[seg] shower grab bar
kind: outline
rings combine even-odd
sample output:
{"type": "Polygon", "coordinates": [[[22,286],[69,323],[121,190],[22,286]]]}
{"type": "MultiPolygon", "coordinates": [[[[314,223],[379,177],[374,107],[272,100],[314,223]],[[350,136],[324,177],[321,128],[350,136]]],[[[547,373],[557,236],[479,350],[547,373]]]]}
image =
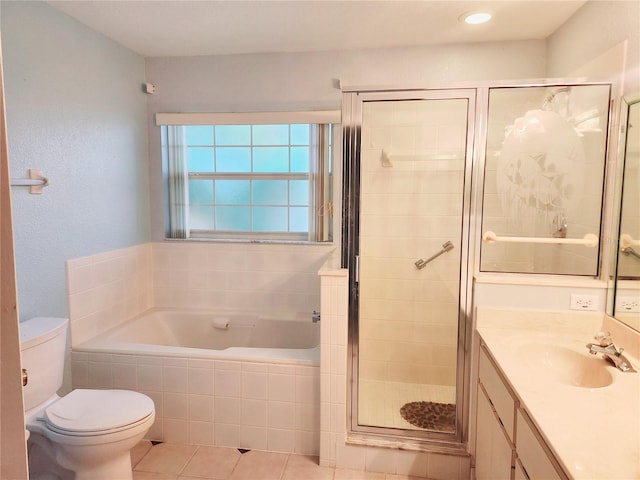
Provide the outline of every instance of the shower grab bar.
{"type": "Polygon", "coordinates": [[[628,247],[636,246],[640,246],[640,240],[637,240],[633,239],[631,235],[627,234],[622,234],[620,237],[620,248],[622,249],[628,247]]]}
{"type": "Polygon", "coordinates": [[[50,183],[48,178],[42,175],[41,170],[29,169],[29,178],[24,179],[10,178],[10,186],[30,186],[30,193],[35,194],[41,194],[44,187],[48,186],[50,183]]]}
{"type": "Polygon", "coordinates": [[[639,260],[640,260],[640,254],[632,246],[640,246],[640,240],[636,240],[632,238],[630,234],[622,234],[620,237],[620,250],[623,254],[627,256],[631,256],[639,260]]]}
{"type": "Polygon", "coordinates": [[[438,252],[427,259],[426,260],[420,259],[413,263],[417,269],[421,270],[429,263],[441,255],[453,249],[454,245],[449,241],[448,241],[442,245],[442,249],[438,252]]]}
{"type": "Polygon", "coordinates": [[[627,256],[631,256],[637,259],[638,260],[640,260],[640,254],[636,251],[631,246],[627,246],[629,247],[621,248],[622,253],[627,256]]]}
{"type": "Polygon", "coordinates": [[[483,234],[482,239],[484,243],[502,242],[523,243],[565,244],[572,245],[583,245],[586,247],[594,247],[598,245],[599,241],[597,235],[590,233],[585,235],[582,239],[576,238],[552,238],[536,237],[498,236],[492,231],[488,231],[483,234]]]}

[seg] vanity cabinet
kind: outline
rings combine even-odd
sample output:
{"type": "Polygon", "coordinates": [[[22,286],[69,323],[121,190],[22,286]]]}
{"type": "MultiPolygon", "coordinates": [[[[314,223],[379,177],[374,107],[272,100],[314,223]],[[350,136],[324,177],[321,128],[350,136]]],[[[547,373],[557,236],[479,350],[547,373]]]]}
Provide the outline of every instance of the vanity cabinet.
{"type": "Polygon", "coordinates": [[[568,478],[562,471],[558,463],[527,414],[521,407],[517,396],[503,379],[499,369],[494,363],[482,342],[481,344],[478,372],[478,396],[476,412],[476,443],[475,462],[476,480],[564,480],[568,478]]]}
{"type": "Polygon", "coordinates": [[[480,385],[478,394],[477,415],[477,425],[478,437],[476,449],[476,480],[511,479],[511,473],[515,452],[515,448],[506,435],[503,427],[483,387],[480,385]]]}

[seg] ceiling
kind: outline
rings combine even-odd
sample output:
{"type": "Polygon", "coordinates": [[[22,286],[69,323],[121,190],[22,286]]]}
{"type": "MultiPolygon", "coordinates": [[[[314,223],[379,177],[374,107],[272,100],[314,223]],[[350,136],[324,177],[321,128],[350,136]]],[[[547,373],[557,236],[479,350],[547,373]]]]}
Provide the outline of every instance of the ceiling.
{"type": "Polygon", "coordinates": [[[547,38],[587,1],[585,0],[435,1],[376,0],[372,1],[342,0],[265,0],[257,1],[235,0],[216,1],[210,0],[145,0],[125,1],[103,0],[49,0],[49,4],[117,42],[145,57],[242,54],[249,53],[322,51],[433,45],[457,43],[510,41],[547,38]],[[461,13],[486,8],[493,12],[495,18],[486,25],[468,26],[458,20],[461,13]]]}

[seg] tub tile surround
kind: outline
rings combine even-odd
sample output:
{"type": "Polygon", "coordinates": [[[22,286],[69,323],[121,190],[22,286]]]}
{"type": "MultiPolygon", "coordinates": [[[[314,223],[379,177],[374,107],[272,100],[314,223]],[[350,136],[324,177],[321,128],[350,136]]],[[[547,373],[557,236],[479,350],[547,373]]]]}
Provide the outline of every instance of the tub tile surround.
{"type": "Polygon", "coordinates": [[[156,420],[147,435],[147,439],[183,444],[230,447],[312,455],[317,455],[319,448],[320,366],[273,364],[195,359],[176,357],[163,358],[157,357],[86,352],[72,352],[72,375],[74,388],[119,388],[135,390],[147,395],[155,402],[156,420]]]}
{"type": "Polygon", "coordinates": [[[447,455],[415,450],[410,446],[397,443],[381,446],[356,438],[349,438],[347,431],[347,383],[348,295],[348,270],[340,269],[337,258],[330,258],[320,271],[322,308],[320,377],[321,381],[320,406],[320,465],[353,471],[359,471],[366,475],[379,474],[381,479],[386,475],[406,476],[436,480],[467,480],[470,476],[470,456],[447,455]]]}
{"type": "Polygon", "coordinates": [[[121,323],[127,319],[137,315],[153,306],[152,257],[151,243],[74,259],[68,260],[66,264],[69,314],[72,345],[80,343],[121,323]]]}
{"type": "Polygon", "coordinates": [[[640,369],[640,334],[601,313],[536,311],[479,307],[476,312],[477,331],[512,388],[520,398],[521,408],[525,409],[567,473],[574,479],[607,478],[640,478],[640,466],[640,373],[623,373],[602,360],[602,367],[608,370],[613,378],[613,384],[599,388],[589,388],[560,383],[551,379],[551,375],[537,373],[521,359],[522,348],[531,343],[557,345],[587,355],[586,344],[592,342],[594,334],[601,330],[610,331],[615,345],[625,349],[625,355],[636,369],[640,369]]]}
{"type": "Polygon", "coordinates": [[[263,244],[176,242],[153,243],[153,290],[155,307],[217,309],[236,309],[241,304],[245,310],[274,313],[283,312],[310,312],[320,308],[320,282],[317,272],[334,249],[334,245],[263,244]]]}
{"type": "MultiPolygon", "coordinates": [[[[317,272],[333,249],[332,245],[235,244],[230,243],[167,242],[142,245],[68,261],[67,266],[72,348],[77,345],[151,308],[173,308],[237,310],[239,304],[243,310],[270,315],[283,314],[293,318],[320,308],[320,280],[317,272]]],[[[156,420],[148,435],[148,439],[195,445],[223,446],[314,455],[319,453],[320,366],[300,362],[288,364],[258,363],[175,357],[163,358],[150,356],[71,351],[72,388],[122,388],[140,391],[153,399],[156,407],[156,420]]]]}
{"type": "Polygon", "coordinates": [[[293,316],[320,309],[320,281],[317,272],[335,248],[332,244],[304,245],[186,242],[169,241],[144,244],[67,261],[67,278],[72,345],[77,345],[151,308],[174,308],[236,310],[239,304],[246,311],[293,316]]]}

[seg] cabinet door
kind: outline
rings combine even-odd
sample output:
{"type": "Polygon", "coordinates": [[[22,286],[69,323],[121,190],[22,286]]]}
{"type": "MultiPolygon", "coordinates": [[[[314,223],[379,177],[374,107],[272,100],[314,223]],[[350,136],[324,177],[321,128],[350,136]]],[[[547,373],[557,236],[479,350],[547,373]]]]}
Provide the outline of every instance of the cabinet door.
{"type": "Polygon", "coordinates": [[[518,458],[515,463],[515,473],[514,480],[529,480],[524,471],[518,458]]]}
{"type": "Polygon", "coordinates": [[[481,384],[479,384],[478,393],[476,442],[476,480],[512,480],[512,468],[514,453],[512,447],[503,430],[481,384]]]}
{"type": "Polygon", "coordinates": [[[542,440],[539,440],[534,432],[534,428],[519,409],[517,416],[517,429],[516,448],[519,461],[526,472],[528,478],[532,480],[564,480],[564,475],[559,474],[551,459],[551,455],[547,448],[543,445],[542,440]]]}

